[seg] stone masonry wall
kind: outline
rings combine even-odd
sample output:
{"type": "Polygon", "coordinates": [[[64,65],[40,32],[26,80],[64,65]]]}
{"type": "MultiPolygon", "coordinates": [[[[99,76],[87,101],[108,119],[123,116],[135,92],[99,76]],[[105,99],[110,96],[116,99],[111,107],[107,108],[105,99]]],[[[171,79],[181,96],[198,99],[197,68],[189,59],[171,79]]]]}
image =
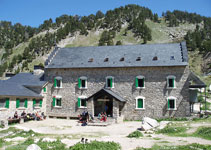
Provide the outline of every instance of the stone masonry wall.
{"type": "MultiPolygon", "coordinates": [[[[13,117],[15,112],[15,110],[16,112],[17,110],[19,117],[24,110],[27,113],[34,113],[38,111],[39,112],[44,112],[46,115],[46,97],[47,93],[42,93],[43,97],[42,107],[37,107],[33,108],[33,100],[34,98],[24,97],[4,96],[6,97],[2,96],[1,95],[0,99],[3,98],[9,98],[9,109],[7,108],[0,108],[0,120],[8,119],[9,117],[13,117]],[[23,107],[24,108],[16,108],[16,100],[17,98],[21,99],[25,99],[27,98],[28,102],[27,108],[23,107]]],[[[36,99],[42,99],[40,98],[35,98],[36,99]]]]}
{"type": "Polygon", "coordinates": [[[121,112],[125,119],[135,120],[140,119],[145,116],[156,118],[167,117],[182,117],[189,116],[190,112],[189,103],[189,85],[188,80],[189,71],[188,67],[144,67],[140,68],[95,68],[85,69],[45,69],[45,80],[49,81],[48,87],[47,104],[46,110],[48,116],[63,116],[76,117],[80,113],[86,109],[84,108],[77,108],[77,98],[80,96],[84,96],[88,97],[105,87],[106,76],[114,76],[114,88],[111,89],[122,97],[127,101],[124,106],[121,112]],[[135,89],[135,79],[137,75],[141,75],[145,77],[145,89],[135,89]],[[170,90],[166,88],[167,84],[167,79],[165,78],[169,75],[173,75],[176,76],[176,89],[170,90]],[[176,102],[176,106],[177,110],[167,110],[167,96],[173,96],[177,98],[176,102]],[[136,110],[136,102],[135,98],[138,96],[142,96],[145,97],[145,110],[136,110]],[[78,88],[78,78],[82,76],[87,76],[87,89],[82,90],[78,88]],[[62,96],[62,107],[56,108],[52,106],[52,98],[57,95],[62,96]],[[53,78],[57,76],[62,76],[62,88],[56,89],[53,85],[53,78]]]}

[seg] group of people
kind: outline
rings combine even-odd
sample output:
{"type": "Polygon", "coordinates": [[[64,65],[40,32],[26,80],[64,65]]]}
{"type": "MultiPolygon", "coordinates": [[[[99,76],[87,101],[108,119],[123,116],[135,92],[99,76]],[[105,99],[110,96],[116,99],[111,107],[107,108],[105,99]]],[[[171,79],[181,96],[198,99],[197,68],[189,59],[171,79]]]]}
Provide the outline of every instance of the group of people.
{"type": "Polygon", "coordinates": [[[107,119],[107,116],[106,112],[102,112],[98,114],[98,118],[100,121],[104,121],[104,123],[107,119]]]}
{"type": "Polygon", "coordinates": [[[8,118],[11,119],[19,119],[23,118],[25,120],[23,121],[32,120],[37,120],[37,121],[45,119],[46,117],[44,114],[44,112],[41,113],[41,116],[38,111],[35,113],[27,113],[24,111],[22,112],[20,116],[19,116],[17,111],[15,111],[13,118],[8,118]]]}
{"type": "Polygon", "coordinates": [[[86,126],[87,124],[87,122],[89,122],[93,120],[94,119],[93,116],[90,116],[92,115],[87,112],[89,111],[85,111],[77,117],[79,117],[79,122],[82,123],[82,126],[86,126]]]}

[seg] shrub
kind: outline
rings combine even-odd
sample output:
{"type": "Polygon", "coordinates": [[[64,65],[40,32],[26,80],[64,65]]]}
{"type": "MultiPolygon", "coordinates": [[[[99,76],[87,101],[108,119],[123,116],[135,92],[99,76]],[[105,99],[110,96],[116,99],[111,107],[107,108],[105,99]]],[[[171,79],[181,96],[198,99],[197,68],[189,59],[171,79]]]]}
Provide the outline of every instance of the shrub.
{"type": "Polygon", "coordinates": [[[211,127],[202,127],[198,128],[198,129],[194,134],[195,136],[204,138],[205,139],[211,140],[211,127]]]}
{"type": "Polygon", "coordinates": [[[186,127],[179,127],[171,126],[167,125],[166,127],[157,131],[157,133],[159,133],[171,135],[176,135],[174,134],[179,135],[181,133],[183,133],[187,130],[186,127]]]}
{"type": "Polygon", "coordinates": [[[78,143],[68,149],[73,150],[100,150],[98,149],[103,150],[120,150],[121,148],[119,144],[114,142],[103,142],[97,141],[93,141],[91,142],[86,144],[78,143]]]}
{"type": "Polygon", "coordinates": [[[158,122],[163,121],[188,121],[188,119],[186,118],[163,118],[161,119],[157,119],[158,122]]]}
{"type": "Polygon", "coordinates": [[[143,137],[143,134],[139,131],[135,131],[131,133],[126,137],[131,138],[136,138],[143,137]]]}

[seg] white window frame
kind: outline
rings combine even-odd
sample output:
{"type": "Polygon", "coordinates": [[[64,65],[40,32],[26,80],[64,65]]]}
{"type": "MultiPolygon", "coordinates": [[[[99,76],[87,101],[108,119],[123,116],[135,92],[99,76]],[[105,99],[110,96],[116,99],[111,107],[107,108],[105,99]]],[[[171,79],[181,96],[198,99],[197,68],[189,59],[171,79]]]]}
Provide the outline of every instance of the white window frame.
{"type": "Polygon", "coordinates": [[[139,110],[145,110],[145,97],[141,96],[139,96],[135,98],[136,100],[136,109],[139,110]],[[138,108],[138,99],[143,99],[143,108],[138,108]]]}
{"type": "Polygon", "coordinates": [[[176,89],[176,76],[172,75],[168,75],[170,76],[167,76],[167,89],[176,89]],[[174,79],[174,87],[169,87],[169,79],[174,79]]]}
{"type": "Polygon", "coordinates": [[[107,76],[106,79],[106,88],[114,88],[114,77],[112,76],[107,76]],[[107,80],[109,79],[112,78],[112,87],[108,87],[107,80]]]}
{"type": "Polygon", "coordinates": [[[53,107],[58,108],[62,108],[62,96],[58,95],[55,96],[56,100],[55,98],[55,106],[53,107]],[[57,104],[57,100],[56,99],[61,99],[61,106],[58,106],[57,104]]]}
{"type": "Polygon", "coordinates": [[[177,106],[176,108],[177,105],[176,104],[177,98],[173,96],[169,96],[168,98],[167,96],[167,110],[177,110],[177,106]],[[168,108],[168,102],[169,98],[170,100],[174,100],[174,108],[168,108]]]}
{"type": "Polygon", "coordinates": [[[19,99],[19,108],[24,108],[25,110],[24,104],[25,106],[25,99],[19,99]],[[21,101],[23,101],[23,106],[21,106],[21,101]]]}
{"type": "Polygon", "coordinates": [[[81,81],[81,85],[80,89],[87,89],[87,77],[83,76],[79,78],[81,81]],[[82,87],[82,80],[85,80],[85,87],[82,87]]]}
{"type": "MultiPolygon", "coordinates": [[[[144,79],[144,87],[136,87],[136,89],[145,89],[145,77],[141,75],[135,77],[138,79],[144,79]]],[[[135,80],[135,82],[136,82],[136,81],[135,80]]]]}
{"type": "MultiPolygon", "coordinates": [[[[53,78],[60,81],[60,87],[57,86],[57,84],[55,88],[62,88],[62,77],[60,76],[56,76],[58,77],[53,78]]],[[[54,82],[55,82],[55,81],[54,80],[54,82]]]]}
{"type": "MultiPolygon", "coordinates": [[[[80,107],[78,108],[87,108],[87,106],[83,106],[81,106],[81,99],[87,99],[87,96],[80,96],[77,98],[80,98],[80,107]]],[[[86,105],[87,105],[87,101],[86,100],[86,105]]]]}

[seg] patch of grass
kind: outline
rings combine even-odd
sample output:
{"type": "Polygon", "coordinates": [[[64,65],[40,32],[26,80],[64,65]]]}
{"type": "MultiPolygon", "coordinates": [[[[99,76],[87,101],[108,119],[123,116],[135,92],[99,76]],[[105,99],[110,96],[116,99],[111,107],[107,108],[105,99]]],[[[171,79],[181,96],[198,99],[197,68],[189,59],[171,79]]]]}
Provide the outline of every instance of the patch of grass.
{"type": "Polygon", "coordinates": [[[161,140],[161,138],[155,137],[155,138],[152,139],[156,140],[161,140]]]}
{"type": "Polygon", "coordinates": [[[93,141],[87,144],[84,144],[78,143],[68,149],[72,150],[120,150],[121,148],[121,147],[118,143],[112,142],[103,142],[97,141],[93,141]]]}
{"type": "Polygon", "coordinates": [[[143,137],[143,134],[139,131],[135,131],[131,133],[126,137],[131,138],[136,138],[143,137]]]}
{"type": "Polygon", "coordinates": [[[166,127],[157,131],[156,133],[166,134],[172,136],[187,136],[187,134],[185,132],[187,131],[187,127],[177,126],[173,126],[167,125],[166,127]]]}
{"type": "Polygon", "coordinates": [[[18,129],[17,129],[14,127],[9,127],[8,129],[0,131],[0,134],[5,134],[9,132],[11,132],[16,133],[22,131],[18,129]]]}
{"type": "Polygon", "coordinates": [[[198,128],[196,132],[195,131],[194,136],[199,137],[206,139],[211,140],[211,127],[201,127],[199,128],[198,128]]]}
{"type": "Polygon", "coordinates": [[[40,139],[37,144],[42,150],[46,150],[50,149],[55,150],[67,150],[66,145],[63,143],[58,139],[56,140],[58,141],[50,142],[43,142],[42,139],[40,139]]]}
{"type": "Polygon", "coordinates": [[[15,145],[11,146],[6,148],[6,150],[26,150],[26,148],[30,145],[34,143],[34,140],[31,138],[27,139],[25,142],[15,145]]]}
{"type": "Polygon", "coordinates": [[[157,119],[158,122],[165,121],[188,121],[188,119],[186,118],[160,118],[162,119],[157,119]]]}
{"type": "Polygon", "coordinates": [[[2,125],[0,125],[0,128],[4,128],[4,126],[2,125]]]}
{"type": "Polygon", "coordinates": [[[211,116],[206,117],[208,118],[193,118],[193,121],[196,122],[210,122],[211,124],[211,116]]]}
{"type": "Polygon", "coordinates": [[[37,133],[31,130],[27,131],[24,131],[16,132],[16,134],[7,136],[7,138],[21,137],[26,137],[24,138],[28,137],[33,136],[31,135],[36,136],[41,136],[42,134],[37,133]]]}
{"type": "Polygon", "coordinates": [[[151,148],[141,148],[139,147],[134,150],[211,150],[211,146],[209,145],[204,145],[193,143],[194,144],[184,145],[172,146],[168,146],[164,145],[166,146],[161,146],[155,145],[151,148]]]}
{"type": "Polygon", "coordinates": [[[161,141],[158,143],[171,143],[168,141],[161,141]]]}
{"type": "MultiPolygon", "coordinates": [[[[206,102],[206,110],[211,110],[211,103],[210,102],[206,102]]],[[[205,110],[205,103],[203,103],[201,109],[201,110],[205,110]]]]}

